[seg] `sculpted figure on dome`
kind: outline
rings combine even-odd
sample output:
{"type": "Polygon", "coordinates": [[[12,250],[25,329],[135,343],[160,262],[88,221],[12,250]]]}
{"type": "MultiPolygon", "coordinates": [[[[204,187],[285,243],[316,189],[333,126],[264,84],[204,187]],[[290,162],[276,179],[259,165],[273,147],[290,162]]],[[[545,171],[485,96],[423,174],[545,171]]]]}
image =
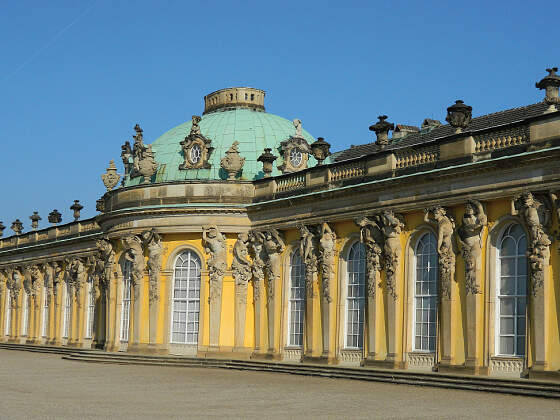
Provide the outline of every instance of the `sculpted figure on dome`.
{"type": "Polygon", "coordinates": [[[285,248],[285,244],[281,233],[274,229],[270,229],[263,232],[263,244],[267,257],[266,265],[265,265],[268,277],[268,300],[271,301],[274,296],[274,288],[276,280],[280,278],[281,254],[285,248]]]}
{"type": "Polygon", "coordinates": [[[477,260],[481,254],[482,244],[482,230],[487,224],[487,219],[482,204],[476,200],[468,200],[465,211],[462,219],[462,223],[458,230],[458,239],[461,246],[461,254],[463,258],[465,266],[465,284],[467,294],[478,294],[480,291],[476,277],[476,268],[477,260]]]}
{"type": "Polygon", "coordinates": [[[201,117],[196,115],[193,115],[192,118],[192,124],[190,132],[190,135],[200,135],[201,133],[200,127],[199,124],[201,120],[201,117]]]}
{"type": "Polygon", "coordinates": [[[210,280],[210,294],[209,301],[214,302],[221,296],[221,284],[227,267],[226,262],[227,258],[225,237],[218,229],[215,225],[204,226],[202,231],[203,237],[203,243],[205,247],[205,251],[209,256],[207,264],[210,280]]]}
{"type": "Polygon", "coordinates": [[[303,138],[302,127],[302,123],[300,119],[294,119],[293,122],[293,124],[295,128],[295,132],[294,137],[301,138],[303,138]]]}
{"type": "Polygon", "coordinates": [[[367,288],[368,296],[372,298],[375,297],[377,273],[382,269],[382,248],[384,241],[382,230],[376,220],[372,220],[365,216],[363,216],[355,220],[355,222],[360,228],[360,240],[364,245],[366,253],[366,266],[367,288]]]}
{"type": "Polygon", "coordinates": [[[200,116],[192,115],[192,125],[189,134],[180,143],[183,152],[184,162],[179,165],[179,170],[200,169],[208,169],[212,167],[209,163],[209,159],[214,149],[211,145],[211,140],[204,136],[201,132],[199,124],[201,120],[200,116]]]}
{"type": "Polygon", "coordinates": [[[335,245],[336,243],[336,234],[328,223],[324,222],[321,226],[321,235],[319,239],[319,255],[320,259],[323,289],[323,296],[327,302],[331,303],[332,299],[330,289],[330,284],[333,278],[334,270],[335,245]]]}
{"type": "Polygon", "coordinates": [[[123,164],[125,172],[122,182],[122,185],[124,185],[126,179],[130,176],[133,169],[133,154],[131,146],[129,141],[126,141],[121,147],[121,157],[123,164]]]}
{"type": "Polygon", "coordinates": [[[233,249],[233,260],[231,266],[232,273],[235,281],[236,290],[236,294],[240,297],[242,302],[246,304],[246,295],[247,285],[251,277],[251,265],[247,258],[249,254],[248,244],[249,246],[249,234],[244,232],[238,234],[238,237],[233,249]]]}
{"type": "Polygon", "coordinates": [[[155,302],[159,300],[159,276],[161,268],[164,249],[160,235],[153,229],[143,232],[142,237],[148,253],[148,269],[150,285],[149,296],[150,302],[155,302]]]}
{"type": "Polygon", "coordinates": [[[145,269],[145,261],[142,244],[142,239],[137,235],[126,235],[121,240],[124,250],[124,256],[125,260],[131,262],[132,266],[131,275],[131,282],[134,287],[140,283],[145,269]]]}
{"type": "MultiPolygon", "coordinates": [[[[151,148],[151,145],[145,146],[143,140],[143,131],[137,123],[134,128],[136,135],[133,136],[134,142],[132,150],[132,170],[130,174],[130,178],[135,178],[139,176],[144,176],[144,183],[149,183],[151,177],[157,171],[157,163],[155,160],[155,155],[151,148]]],[[[126,150],[126,144],[122,147],[123,151],[121,154],[123,161],[127,158],[128,150],[126,150]]]]}
{"type": "Polygon", "coordinates": [[[313,284],[315,280],[317,269],[317,251],[316,238],[310,227],[301,224],[299,227],[301,237],[300,246],[300,253],[305,266],[306,289],[308,298],[312,298],[315,296],[313,288],[313,284]]]}
{"type": "Polygon", "coordinates": [[[265,268],[265,263],[266,257],[264,249],[264,234],[258,231],[252,230],[249,234],[250,249],[253,263],[252,264],[252,270],[254,294],[254,299],[256,303],[260,298],[260,288],[265,276],[264,272],[265,268]]]}
{"type": "Polygon", "coordinates": [[[430,215],[433,215],[433,219],[437,227],[437,250],[439,257],[439,271],[442,295],[450,298],[451,294],[451,279],[453,278],[455,262],[455,256],[453,248],[453,243],[452,239],[455,228],[455,221],[451,211],[441,206],[436,206],[429,209],[425,209],[425,221],[431,223],[430,215]]]}

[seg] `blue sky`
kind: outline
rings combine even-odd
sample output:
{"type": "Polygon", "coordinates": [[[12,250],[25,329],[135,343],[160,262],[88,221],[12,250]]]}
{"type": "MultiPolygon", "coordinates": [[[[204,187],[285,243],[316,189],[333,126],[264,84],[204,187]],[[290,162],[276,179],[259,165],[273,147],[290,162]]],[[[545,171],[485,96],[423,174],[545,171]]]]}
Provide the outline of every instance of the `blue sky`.
{"type": "Polygon", "coordinates": [[[484,1],[454,2],[296,1],[213,1],[209,2],[76,0],[43,2],[23,0],[3,3],[0,15],[0,121],[2,191],[0,218],[8,228],[17,216],[29,230],[31,212],[38,210],[45,228],[48,214],[54,207],[63,213],[63,221],[70,221],[72,200],[81,199],[84,217],[95,216],[95,200],[105,192],[100,177],[111,158],[120,165],[120,145],[131,137],[135,122],[142,125],[146,142],[153,142],[160,134],[202,112],[204,94],[229,86],[251,86],[267,90],[266,110],[290,119],[300,118],[305,128],[315,136],[325,137],[334,150],[374,140],[367,127],[381,114],[388,114],[390,122],[419,125],[425,117],[444,120],[446,107],[460,98],[473,107],[474,116],[540,101],[544,95],[533,84],[545,75],[544,68],[560,64],[558,29],[559,2],[484,1]]]}

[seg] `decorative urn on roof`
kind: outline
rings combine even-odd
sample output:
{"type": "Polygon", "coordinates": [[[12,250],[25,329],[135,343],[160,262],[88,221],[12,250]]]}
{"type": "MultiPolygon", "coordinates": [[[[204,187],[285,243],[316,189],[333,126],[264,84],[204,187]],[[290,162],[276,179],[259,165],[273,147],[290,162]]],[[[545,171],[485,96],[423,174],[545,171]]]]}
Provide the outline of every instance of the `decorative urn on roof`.
{"type": "Polygon", "coordinates": [[[273,168],[273,162],[278,158],[271,153],[272,148],[265,148],[263,153],[257,158],[257,161],[262,162],[263,167],[264,177],[269,177],[272,172],[273,168]]]}
{"type": "Polygon", "coordinates": [[[234,180],[237,174],[241,171],[245,161],[245,158],[240,156],[238,148],[239,142],[234,141],[231,147],[225,152],[226,156],[221,159],[221,166],[228,174],[228,180],[234,180]]]}
{"type": "Polygon", "coordinates": [[[560,76],[556,74],[558,67],[552,67],[545,70],[550,73],[540,81],[535,84],[538,89],[545,90],[545,97],[544,102],[545,102],[551,105],[555,105],[560,104],[559,92],[560,82],[560,76]]]}
{"type": "Polygon", "coordinates": [[[57,209],[54,209],[50,214],[49,212],[48,219],[49,223],[55,225],[62,222],[62,216],[60,212],[59,213],[57,209]]]}
{"type": "Polygon", "coordinates": [[[15,235],[19,235],[22,233],[23,229],[23,223],[18,219],[17,219],[12,223],[11,228],[14,231],[15,235]]]}
{"type": "Polygon", "coordinates": [[[458,132],[467,127],[470,122],[472,118],[472,107],[464,104],[463,100],[456,100],[454,105],[447,108],[447,114],[446,121],[452,126],[456,128],[458,132]]]}
{"type": "Polygon", "coordinates": [[[39,225],[39,221],[42,220],[37,211],[34,211],[32,215],[30,216],[29,217],[31,221],[31,226],[33,230],[37,230],[39,225]]]}
{"type": "Polygon", "coordinates": [[[6,228],[0,220],[0,237],[4,236],[3,235],[3,232],[6,228]]]}
{"type": "Polygon", "coordinates": [[[388,133],[390,130],[394,130],[394,124],[386,121],[388,117],[387,115],[378,116],[379,121],[375,124],[370,126],[369,130],[375,132],[377,137],[376,144],[382,147],[388,145],[388,133]]]}
{"type": "MultiPolygon", "coordinates": [[[[104,174],[101,175],[102,180],[108,192],[112,190],[118,183],[120,178],[120,174],[117,174],[117,169],[114,160],[111,160],[109,166],[104,174]]],[[[125,169],[127,167],[125,164],[125,169]]]]}
{"type": "Polygon", "coordinates": [[[323,161],[330,155],[330,149],[329,151],[331,145],[327,142],[322,137],[318,137],[317,140],[310,145],[313,155],[317,161],[317,165],[322,165],[323,161]]]}
{"type": "Polygon", "coordinates": [[[79,220],[80,216],[80,213],[83,208],[83,207],[79,202],[79,200],[74,200],[74,204],[70,207],[70,210],[73,210],[73,214],[74,220],[75,221],[79,220]]]}

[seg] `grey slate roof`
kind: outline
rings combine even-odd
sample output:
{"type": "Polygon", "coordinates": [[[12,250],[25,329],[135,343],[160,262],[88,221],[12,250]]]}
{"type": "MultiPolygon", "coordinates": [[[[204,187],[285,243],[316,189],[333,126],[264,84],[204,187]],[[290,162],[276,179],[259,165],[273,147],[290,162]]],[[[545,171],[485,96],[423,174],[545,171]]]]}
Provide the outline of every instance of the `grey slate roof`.
{"type": "MultiPolygon", "coordinates": [[[[548,109],[549,105],[544,102],[534,104],[502,111],[473,118],[469,125],[464,130],[465,132],[489,129],[513,123],[543,114],[548,109]]],[[[396,139],[383,149],[384,151],[405,148],[431,142],[434,140],[455,134],[455,128],[447,124],[432,129],[409,134],[404,137],[396,139]]],[[[382,149],[374,143],[369,143],[352,147],[333,154],[332,159],[335,161],[341,161],[359,157],[365,155],[375,154],[382,149]]]]}

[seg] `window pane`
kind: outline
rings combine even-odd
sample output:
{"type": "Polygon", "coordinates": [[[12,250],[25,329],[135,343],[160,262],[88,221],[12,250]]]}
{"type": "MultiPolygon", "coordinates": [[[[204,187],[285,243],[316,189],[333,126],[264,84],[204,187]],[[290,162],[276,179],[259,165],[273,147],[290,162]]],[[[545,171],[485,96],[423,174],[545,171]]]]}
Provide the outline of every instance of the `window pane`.
{"type": "Polygon", "coordinates": [[[514,337],[510,336],[506,337],[500,337],[500,352],[501,354],[510,355],[514,354],[514,337]]]}
{"type": "Polygon", "coordinates": [[[500,321],[500,333],[501,335],[508,334],[513,334],[514,332],[514,319],[513,317],[511,318],[501,318],[500,321]]]}

